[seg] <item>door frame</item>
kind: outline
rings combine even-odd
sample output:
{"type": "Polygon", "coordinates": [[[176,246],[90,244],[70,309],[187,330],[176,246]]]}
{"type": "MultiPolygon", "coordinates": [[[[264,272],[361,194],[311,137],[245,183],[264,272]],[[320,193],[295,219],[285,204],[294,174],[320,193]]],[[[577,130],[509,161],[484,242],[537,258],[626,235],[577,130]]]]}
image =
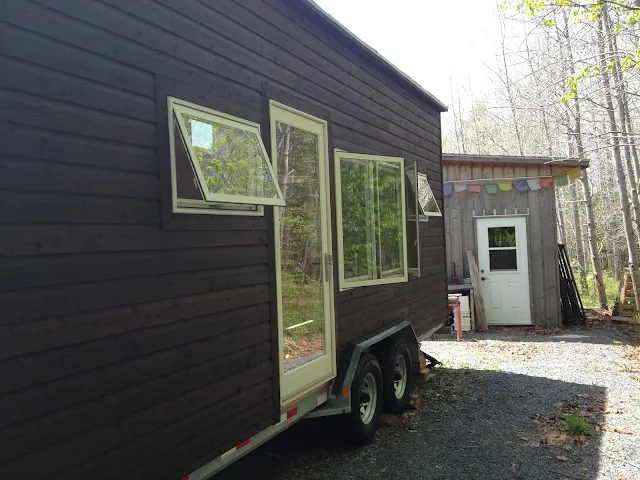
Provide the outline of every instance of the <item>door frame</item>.
{"type": "MultiPolygon", "coordinates": [[[[281,248],[280,248],[278,207],[274,207],[273,218],[276,284],[276,298],[278,357],[277,361],[278,365],[280,394],[280,405],[282,406],[292,402],[337,376],[337,363],[335,290],[334,257],[332,223],[329,136],[328,122],[322,119],[278,101],[269,98],[269,115],[270,149],[274,171],[277,179],[277,151],[274,108],[284,114],[286,123],[294,127],[309,131],[303,124],[310,121],[319,125],[324,141],[318,141],[319,163],[319,187],[324,196],[320,206],[322,215],[324,220],[321,225],[322,251],[322,261],[324,305],[328,308],[325,318],[325,355],[285,374],[283,358],[284,349],[283,340],[282,292],[281,283],[281,248]],[[330,368],[329,372],[306,383],[302,383],[290,392],[283,393],[285,378],[300,368],[316,365],[324,358],[329,359],[330,368]]],[[[297,377],[305,377],[299,370],[297,377]]]]}
{"type": "MultiPolygon", "coordinates": [[[[529,298],[529,310],[530,324],[511,324],[517,326],[537,325],[534,320],[533,297],[533,284],[531,258],[531,243],[529,213],[524,214],[498,215],[482,215],[474,216],[475,251],[476,259],[479,268],[479,254],[480,252],[478,243],[479,239],[479,235],[478,220],[500,219],[524,218],[527,253],[526,257],[527,261],[528,274],[527,274],[529,298]]],[[[493,324],[496,325],[509,325],[507,324],[493,324]]]]}

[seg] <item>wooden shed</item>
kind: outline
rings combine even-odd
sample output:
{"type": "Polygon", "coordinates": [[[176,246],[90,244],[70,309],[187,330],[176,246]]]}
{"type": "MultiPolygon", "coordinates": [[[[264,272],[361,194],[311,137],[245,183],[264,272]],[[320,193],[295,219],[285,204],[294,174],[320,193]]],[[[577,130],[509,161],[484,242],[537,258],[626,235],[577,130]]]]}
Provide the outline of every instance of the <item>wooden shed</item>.
{"type": "Polygon", "coordinates": [[[471,249],[477,261],[481,277],[480,284],[489,325],[534,325],[552,328],[561,325],[555,189],[569,180],[566,174],[588,166],[588,162],[571,159],[556,159],[540,157],[486,156],[443,154],[445,220],[448,281],[451,285],[454,275],[461,281],[470,277],[466,251],[471,249]]]}
{"type": "MultiPolygon", "coordinates": [[[[413,203],[404,180],[410,170],[423,175],[432,200],[442,210],[441,103],[310,1],[285,0],[67,0],[45,1],[4,0],[0,10],[0,479],[180,479],[211,462],[229,458],[254,446],[255,435],[300,417],[295,401],[326,402],[350,351],[364,336],[370,344],[382,330],[409,324],[418,338],[439,327],[446,315],[444,219],[436,216],[423,223],[406,211],[413,203]]],[[[210,468],[190,478],[207,478],[210,468]]]]}

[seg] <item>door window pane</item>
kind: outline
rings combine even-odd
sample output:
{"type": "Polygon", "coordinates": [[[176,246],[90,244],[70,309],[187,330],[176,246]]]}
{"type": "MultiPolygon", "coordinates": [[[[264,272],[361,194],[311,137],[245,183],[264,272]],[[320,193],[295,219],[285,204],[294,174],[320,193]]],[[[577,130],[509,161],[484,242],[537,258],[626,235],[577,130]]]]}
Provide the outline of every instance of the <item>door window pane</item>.
{"type": "Polygon", "coordinates": [[[278,183],[287,207],[278,209],[280,229],[282,308],[284,335],[284,372],[305,364],[325,353],[323,271],[321,223],[321,200],[318,143],[317,135],[281,122],[276,122],[277,170],[278,183]]]}
{"type": "Polygon", "coordinates": [[[515,226],[509,226],[505,227],[492,227],[488,228],[489,248],[500,247],[516,247],[516,239],[515,226]]]}
{"type": "Polygon", "coordinates": [[[490,269],[491,271],[510,270],[517,270],[517,249],[500,249],[498,250],[489,250],[490,269]]]}

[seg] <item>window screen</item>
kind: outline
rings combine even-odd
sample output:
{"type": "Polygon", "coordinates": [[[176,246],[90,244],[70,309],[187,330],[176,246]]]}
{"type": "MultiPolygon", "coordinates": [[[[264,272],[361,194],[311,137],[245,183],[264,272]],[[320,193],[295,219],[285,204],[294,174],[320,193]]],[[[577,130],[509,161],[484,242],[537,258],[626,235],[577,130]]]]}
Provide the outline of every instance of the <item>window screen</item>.
{"type": "Polygon", "coordinates": [[[404,160],[400,158],[355,154],[337,151],[335,157],[338,204],[337,208],[340,278],[341,288],[407,281],[406,222],[404,160]]]}
{"type": "Polygon", "coordinates": [[[250,211],[259,212],[259,205],[270,205],[285,206],[282,196],[261,138],[258,125],[208,109],[170,98],[169,102],[170,122],[170,135],[174,197],[174,212],[176,207],[205,210],[250,211]]]}
{"type": "Polygon", "coordinates": [[[442,216],[441,212],[437,203],[434,195],[428,181],[427,175],[422,173],[418,173],[418,198],[421,209],[424,216],[442,216]]]}

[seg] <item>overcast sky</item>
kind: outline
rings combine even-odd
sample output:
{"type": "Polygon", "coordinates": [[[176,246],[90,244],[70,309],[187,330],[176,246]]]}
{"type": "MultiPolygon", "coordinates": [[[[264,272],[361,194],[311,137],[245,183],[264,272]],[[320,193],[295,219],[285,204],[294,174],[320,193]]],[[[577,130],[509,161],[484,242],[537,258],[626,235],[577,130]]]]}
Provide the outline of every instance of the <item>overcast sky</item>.
{"type": "Polygon", "coordinates": [[[495,0],[322,0],[315,0],[320,6],[351,31],[416,81],[445,104],[451,105],[450,76],[457,83],[467,86],[470,79],[475,97],[487,88],[489,83],[489,72],[484,64],[494,66],[495,54],[499,37],[499,24],[496,18],[497,9],[495,0]]]}

